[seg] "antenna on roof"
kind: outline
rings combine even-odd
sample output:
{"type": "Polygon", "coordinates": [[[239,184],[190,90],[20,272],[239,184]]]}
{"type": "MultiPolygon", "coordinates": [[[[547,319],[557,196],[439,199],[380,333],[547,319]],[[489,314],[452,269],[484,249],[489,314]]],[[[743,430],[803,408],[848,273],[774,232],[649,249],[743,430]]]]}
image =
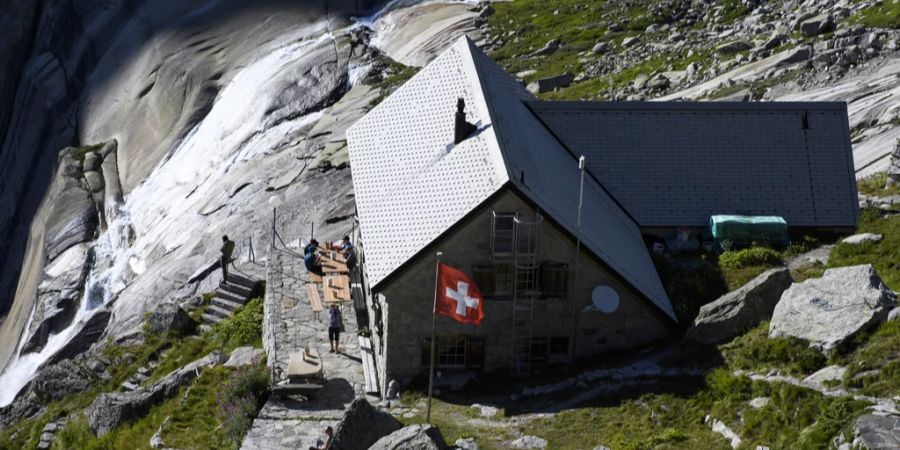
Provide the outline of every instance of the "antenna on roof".
{"type": "Polygon", "coordinates": [[[477,128],[476,126],[466,121],[465,106],[464,98],[459,97],[457,103],[457,111],[455,115],[454,146],[458,144],[470,136],[477,128]]]}

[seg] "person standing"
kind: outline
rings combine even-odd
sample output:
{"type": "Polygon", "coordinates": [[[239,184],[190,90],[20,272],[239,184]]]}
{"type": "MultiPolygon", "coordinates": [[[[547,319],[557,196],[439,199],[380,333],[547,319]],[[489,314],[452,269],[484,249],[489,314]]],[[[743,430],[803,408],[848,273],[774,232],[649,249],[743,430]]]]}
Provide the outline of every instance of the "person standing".
{"type": "Polygon", "coordinates": [[[331,304],[329,311],[329,322],[328,331],[331,348],[330,353],[340,353],[339,343],[340,335],[344,328],[342,314],[340,310],[336,304],[331,304]]]}
{"type": "Polygon", "coordinates": [[[235,242],[229,240],[228,235],[223,235],[222,240],[223,240],[223,244],[221,248],[221,266],[223,277],[223,282],[227,283],[228,275],[228,265],[230,264],[233,252],[235,248],[235,242]]]}

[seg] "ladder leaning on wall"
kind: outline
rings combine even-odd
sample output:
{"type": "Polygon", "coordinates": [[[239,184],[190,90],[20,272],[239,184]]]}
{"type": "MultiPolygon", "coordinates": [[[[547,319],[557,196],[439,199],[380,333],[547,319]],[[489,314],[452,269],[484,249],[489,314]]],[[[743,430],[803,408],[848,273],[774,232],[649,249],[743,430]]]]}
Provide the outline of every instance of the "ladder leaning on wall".
{"type": "Polygon", "coordinates": [[[534,303],[539,294],[537,257],[541,227],[543,219],[538,212],[533,221],[527,221],[520,218],[518,214],[514,217],[513,244],[513,267],[514,271],[513,296],[513,368],[515,376],[524,376],[531,372],[532,360],[531,347],[534,303]]]}

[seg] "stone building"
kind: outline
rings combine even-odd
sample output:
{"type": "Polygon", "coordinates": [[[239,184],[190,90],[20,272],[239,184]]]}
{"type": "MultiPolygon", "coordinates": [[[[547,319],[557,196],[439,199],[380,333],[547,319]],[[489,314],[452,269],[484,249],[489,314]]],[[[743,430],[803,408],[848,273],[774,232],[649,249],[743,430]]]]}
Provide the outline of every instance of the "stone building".
{"type": "Polygon", "coordinates": [[[537,102],[520,83],[495,64],[463,37],[354,125],[347,133],[358,214],[363,283],[381,392],[391,379],[405,380],[424,373],[428,366],[437,251],[443,254],[441,261],[467,272],[486,297],[481,326],[459,324],[446,317],[437,317],[438,366],[446,369],[527,372],[535,368],[649,343],[667,337],[677,325],[672,307],[653,264],[642,232],[681,226],[702,227],[714,213],[779,214],[804,227],[854,227],[856,218],[855,187],[845,106],[841,104],[783,104],[764,108],[748,105],[615,104],[537,102]],[[705,119],[714,125],[705,144],[691,135],[705,119]],[[788,169],[802,172],[787,182],[759,175],[788,169]],[[610,133],[633,147],[611,149],[610,133]],[[715,162],[709,167],[690,168],[707,157],[715,162]],[[587,155],[586,168],[581,171],[578,155],[587,155]],[[760,137],[759,126],[773,128],[760,137]],[[731,151],[732,160],[717,155],[731,151]],[[818,209],[802,205],[816,202],[818,209]]]}

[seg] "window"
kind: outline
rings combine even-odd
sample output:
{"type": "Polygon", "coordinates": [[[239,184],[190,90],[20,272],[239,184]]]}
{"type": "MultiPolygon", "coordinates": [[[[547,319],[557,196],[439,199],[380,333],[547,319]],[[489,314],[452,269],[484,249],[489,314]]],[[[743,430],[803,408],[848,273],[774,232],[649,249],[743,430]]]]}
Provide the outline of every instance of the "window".
{"type": "Polygon", "coordinates": [[[552,356],[556,356],[561,355],[568,356],[569,352],[569,337],[552,337],[549,341],[549,354],[552,356]]]}
{"type": "Polygon", "coordinates": [[[480,291],[486,298],[499,299],[506,299],[511,298],[513,289],[514,276],[511,263],[495,263],[493,264],[474,265],[473,270],[473,275],[474,281],[480,291]]]}
{"type": "Polygon", "coordinates": [[[541,293],[543,298],[558,298],[565,297],[567,292],[568,270],[568,265],[563,263],[547,262],[541,264],[541,278],[540,283],[542,292],[541,293]]]}
{"type": "Polygon", "coordinates": [[[548,346],[548,342],[546,338],[537,337],[539,338],[532,338],[530,341],[530,350],[531,360],[532,364],[542,364],[547,362],[548,346]]]}
{"type": "Polygon", "coordinates": [[[513,253],[513,246],[515,223],[515,214],[507,213],[498,213],[494,212],[492,222],[492,256],[511,256],[513,253]]]}
{"type": "MultiPolygon", "coordinates": [[[[479,369],[483,368],[484,358],[484,339],[473,339],[466,336],[437,336],[437,357],[435,363],[437,368],[460,368],[479,369]]],[[[430,360],[431,342],[430,338],[422,339],[422,366],[426,371],[430,366],[430,360]]]]}

